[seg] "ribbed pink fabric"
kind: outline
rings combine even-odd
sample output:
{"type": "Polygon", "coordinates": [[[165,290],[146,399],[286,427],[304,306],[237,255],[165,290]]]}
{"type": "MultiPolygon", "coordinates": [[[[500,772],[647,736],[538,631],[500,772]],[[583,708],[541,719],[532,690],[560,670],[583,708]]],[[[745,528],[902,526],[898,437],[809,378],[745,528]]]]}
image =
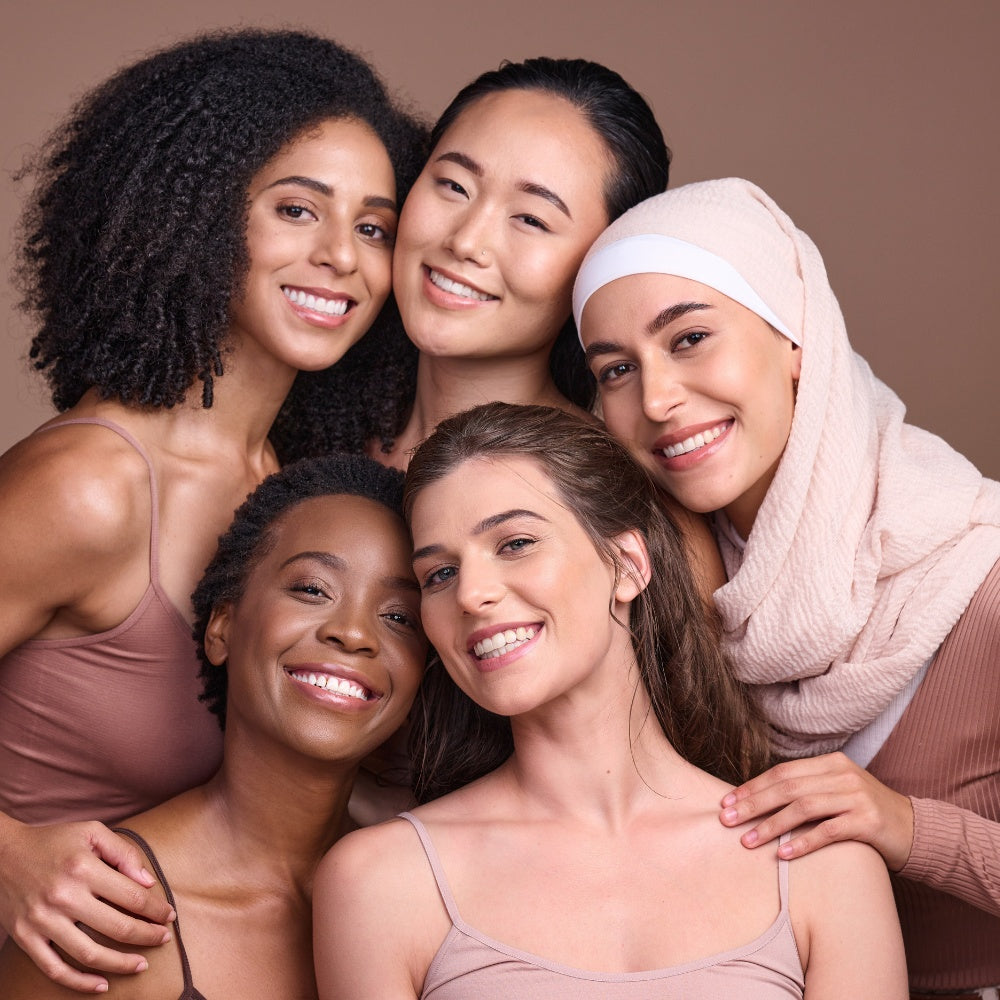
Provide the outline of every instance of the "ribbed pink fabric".
{"type": "Polygon", "coordinates": [[[906,866],[893,880],[906,947],[911,986],[921,990],[946,990],[1000,984],[1000,563],[982,584],[963,617],[941,648],[921,686],[889,738],[869,766],[869,771],[890,787],[914,797],[915,841],[906,866]]]}

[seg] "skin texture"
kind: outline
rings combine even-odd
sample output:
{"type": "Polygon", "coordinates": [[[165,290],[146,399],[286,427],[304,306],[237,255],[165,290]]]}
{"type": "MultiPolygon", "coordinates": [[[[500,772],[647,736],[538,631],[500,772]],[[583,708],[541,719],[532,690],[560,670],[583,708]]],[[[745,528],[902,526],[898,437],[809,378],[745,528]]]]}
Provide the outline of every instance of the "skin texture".
{"type": "MultiPolygon", "coordinates": [[[[425,626],[452,679],[483,705],[511,716],[514,756],[480,780],[415,810],[429,829],[464,920],[486,935],[563,965],[610,972],[649,970],[683,964],[751,942],[773,923],[778,910],[774,854],[745,851],[717,821],[717,804],[727,786],[681,759],[649,718],[648,695],[638,681],[628,628],[629,607],[650,576],[648,553],[638,531],[626,531],[612,539],[619,572],[603,559],[535,461],[515,457],[467,460],[417,494],[411,520],[425,626]],[[496,658],[480,659],[474,645],[483,636],[517,625],[533,628],[535,636],[496,658]],[[679,905],[697,895],[699,906],[679,905]]],[[[320,998],[416,998],[430,965],[450,926],[419,842],[406,822],[393,822],[352,834],[337,845],[317,871],[314,935],[320,998]]],[[[902,999],[907,995],[901,941],[885,868],[870,848],[851,843],[806,859],[791,877],[791,919],[810,1000],[860,995],[902,999]]]]}
{"type": "Polygon", "coordinates": [[[688,509],[703,512],[723,509],[746,538],[788,438],[794,406],[793,382],[798,376],[802,353],[749,310],[706,285],[669,275],[643,274],[621,278],[599,289],[586,304],[581,333],[590,369],[598,381],[604,418],[609,430],[624,443],[664,489],[688,509]],[[712,428],[723,432],[700,449],[670,459],[657,452],[712,428]]]}
{"type": "Polygon", "coordinates": [[[447,416],[481,402],[494,400],[551,405],[583,414],[559,393],[548,370],[549,356],[561,327],[569,317],[572,282],[585,252],[609,220],[602,195],[609,160],[600,137],[566,99],[537,91],[511,90],[483,97],[464,111],[442,137],[409,194],[401,216],[393,267],[393,287],[407,333],[421,351],[414,408],[390,455],[372,455],[402,469],[409,451],[447,416]],[[487,299],[440,290],[429,281],[430,268],[487,299]],[[559,208],[542,191],[553,194],[566,211],[559,208]]]}
{"type": "MultiPolygon", "coordinates": [[[[742,537],[748,537],[788,438],[794,409],[794,380],[798,379],[802,352],[746,308],[700,283],[669,275],[643,274],[617,279],[597,291],[588,302],[582,318],[582,337],[591,370],[597,379],[607,427],[682,505],[696,511],[724,510],[742,537]],[[680,457],[667,459],[656,451],[712,427],[724,431],[704,446],[680,457]]],[[[856,840],[873,846],[892,871],[904,866],[912,845],[913,815],[909,799],[883,785],[840,753],[783,763],[725,796],[719,816],[725,826],[738,827],[760,820],[740,837],[746,848],[772,843],[783,833],[804,829],[779,849],[782,857],[797,858],[837,841],[856,840]]]]}
{"type": "MultiPolygon", "coordinates": [[[[266,435],[299,370],[333,365],[364,332],[388,293],[391,267],[388,245],[368,227],[378,220],[390,231],[395,215],[386,205],[372,211],[371,197],[393,204],[396,190],[387,153],[365,127],[336,120],[309,132],[280,152],[251,182],[251,271],[233,317],[225,377],[216,381],[213,408],[203,409],[197,394],[170,410],[138,409],[88,393],[65,416],[101,416],[122,425],[145,446],[156,469],[160,492],[161,583],[174,604],[190,617],[189,596],[235,508],[278,463],[266,435]],[[345,289],[358,304],[336,328],[292,308],[281,289],[283,285],[345,289]],[[275,318],[265,330],[243,314],[250,309],[275,318]],[[270,185],[292,175],[311,179],[309,183],[270,185]],[[333,194],[321,198],[312,181],[327,185],[333,194]]],[[[28,638],[56,638],[97,633],[119,625],[137,605],[149,583],[150,479],[141,457],[113,432],[94,426],[72,426],[29,437],[0,459],[0,520],[18,528],[5,537],[0,558],[0,652],[6,653],[28,638]]],[[[0,922],[49,976],[78,990],[100,990],[105,978],[72,970],[50,941],[79,963],[114,974],[143,969],[145,958],[99,946],[73,925],[79,918],[110,938],[141,947],[165,941],[169,907],[141,887],[150,885],[145,860],[133,845],[94,823],[32,828],[0,815],[0,922]]]]}
{"type": "MultiPolygon", "coordinates": [[[[310,949],[312,876],[319,858],[348,826],[346,805],[360,760],[404,721],[422,674],[428,646],[419,623],[419,595],[409,564],[409,537],[399,516],[365,497],[334,495],[304,500],[275,521],[272,545],[252,571],[240,600],[217,607],[207,628],[205,650],[211,662],[226,663],[229,677],[225,756],[221,770],[211,781],[125,823],[151,843],[175,893],[195,984],[207,996],[307,996],[315,994],[310,949]],[[373,695],[365,701],[305,682],[307,674],[351,679],[373,695]]],[[[174,945],[144,951],[150,968],[140,976],[110,977],[110,996],[135,1000],[175,999],[182,987],[180,957],[174,945]]],[[[0,954],[0,989],[8,1000],[72,997],[73,992],[46,979],[25,954],[9,942],[0,954]]],[[[164,901],[159,885],[151,894],[164,901]]]]}

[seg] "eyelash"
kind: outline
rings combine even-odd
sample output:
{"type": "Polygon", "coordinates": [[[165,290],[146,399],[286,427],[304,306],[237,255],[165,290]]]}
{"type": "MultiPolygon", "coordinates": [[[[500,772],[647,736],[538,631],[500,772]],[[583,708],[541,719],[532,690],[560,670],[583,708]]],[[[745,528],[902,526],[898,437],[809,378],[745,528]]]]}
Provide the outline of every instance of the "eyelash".
{"type": "Polygon", "coordinates": [[[309,206],[297,203],[292,202],[279,204],[276,208],[277,213],[290,221],[295,222],[302,221],[303,215],[308,215],[315,221],[317,217],[309,206]]]}

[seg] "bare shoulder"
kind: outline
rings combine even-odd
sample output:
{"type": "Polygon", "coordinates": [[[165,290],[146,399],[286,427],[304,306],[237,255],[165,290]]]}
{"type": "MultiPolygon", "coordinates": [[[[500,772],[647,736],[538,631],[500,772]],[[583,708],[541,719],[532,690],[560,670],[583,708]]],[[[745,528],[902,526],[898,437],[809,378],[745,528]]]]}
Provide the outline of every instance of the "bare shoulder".
{"type": "Polygon", "coordinates": [[[835,842],[789,863],[789,908],[796,940],[806,968],[807,995],[818,1000],[849,995],[866,995],[893,998],[907,997],[905,962],[902,939],[889,879],[883,859],[870,845],[855,841],[835,842]]]}
{"type": "Polygon", "coordinates": [[[13,522],[4,519],[4,523],[48,525],[56,529],[61,540],[77,540],[89,548],[103,549],[119,547],[122,531],[127,534],[139,511],[146,512],[149,507],[149,477],[145,460],[129,443],[107,428],[93,425],[56,425],[21,441],[0,458],[0,495],[4,513],[18,518],[13,522]]]}

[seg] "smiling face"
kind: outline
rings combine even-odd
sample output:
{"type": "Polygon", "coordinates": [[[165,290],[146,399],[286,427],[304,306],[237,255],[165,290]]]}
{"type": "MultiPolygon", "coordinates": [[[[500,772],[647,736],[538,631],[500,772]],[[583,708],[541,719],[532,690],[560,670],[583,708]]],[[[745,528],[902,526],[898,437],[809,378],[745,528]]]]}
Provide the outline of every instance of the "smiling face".
{"type": "Polygon", "coordinates": [[[618,279],[599,289],[588,301],[582,317],[581,333],[590,369],[597,379],[606,426],[653,475],[662,488],[691,510],[702,512],[724,509],[741,536],[747,537],[777,467],[789,435],[794,409],[794,382],[799,376],[802,352],[750,310],[703,284],[669,275],[641,274],[618,279]]]}
{"type": "Polygon", "coordinates": [[[572,281],[586,251],[608,222],[603,192],[611,161],[602,141],[577,108],[564,99],[540,91],[512,90],[486,95],[462,112],[440,140],[407,198],[400,221],[394,264],[394,289],[408,335],[423,353],[436,357],[485,358],[547,355],[569,315],[572,281]]]}
{"type": "Polygon", "coordinates": [[[415,547],[414,569],[422,591],[421,612],[425,629],[456,684],[479,705],[497,714],[516,716],[553,702],[582,687],[608,683],[619,693],[627,688],[624,667],[634,659],[628,632],[611,617],[612,607],[620,621],[628,621],[628,601],[635,596],[628,582],[616,583],[615,568],[602,556],[538,463],[527,457],[470,458],[425,488],[415,497],[411,519],[415,547]]]}
{"type": "Polygon", "coordinates": [[[243,594],[236,604],[215,610],[206,631],[205,651],[213,663],[228,662],[227,732],[234,726],[296,748],[310,757],[356,761],[381,744],[403,723],[423,673],[427,644],[419,622],[419,592],[411,570],[409,537],[400,518],[380,504],[361,497],[340,495],[311,498],[288,510],[272,527],[272,546],[251,571],[243,594]]]}
{"type": "Polygon", "coordinates": [[[250,185],[247,237],[250,268],[240,295],[232,300],[230,338],[236,349],[260,353],[293,370],[320,370],[334,364],[368,330],[388,296],[391,284],[391,255],[397,221],[395,182],[391,164],[383,144],[368,126],[352,119],[327,120],[287,145],[254,177],[250,185]]]}

